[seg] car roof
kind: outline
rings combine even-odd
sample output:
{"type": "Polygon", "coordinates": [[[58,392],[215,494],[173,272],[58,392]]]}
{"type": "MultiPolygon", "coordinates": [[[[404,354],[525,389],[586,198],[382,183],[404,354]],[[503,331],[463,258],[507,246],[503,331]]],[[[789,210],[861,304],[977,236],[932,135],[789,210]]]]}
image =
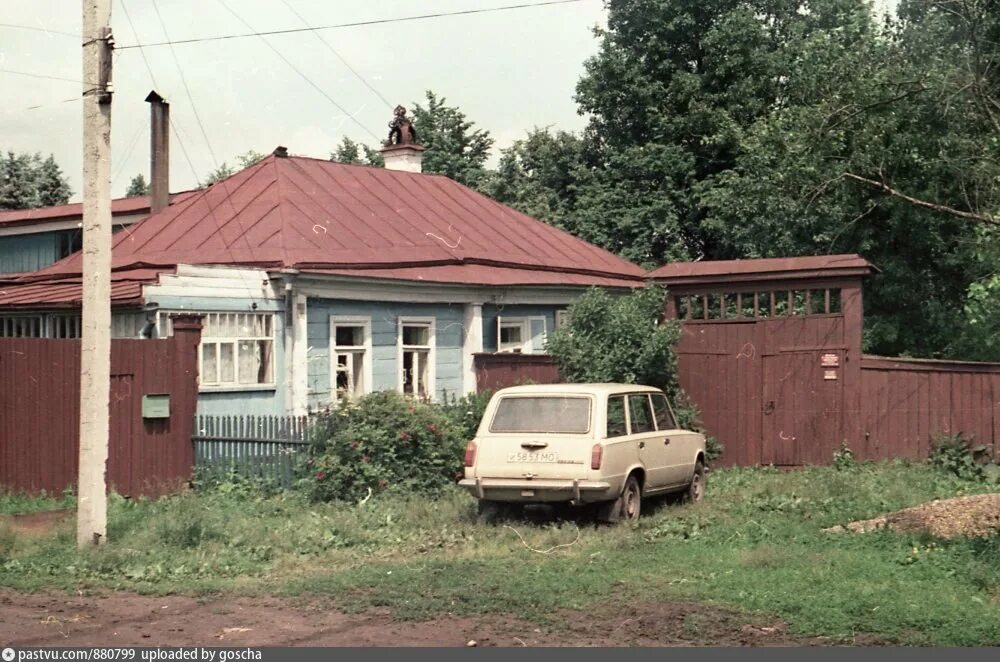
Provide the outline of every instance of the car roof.
{"type": "Polygon", "coordinates": [[[497,391],[497,395],[548,394],[570,394],[607,395],[633,392],[662,392],[658,388],[642,385],[618,383],[554,383],[552,384],[534,384],[509,387],[497,391]]]}

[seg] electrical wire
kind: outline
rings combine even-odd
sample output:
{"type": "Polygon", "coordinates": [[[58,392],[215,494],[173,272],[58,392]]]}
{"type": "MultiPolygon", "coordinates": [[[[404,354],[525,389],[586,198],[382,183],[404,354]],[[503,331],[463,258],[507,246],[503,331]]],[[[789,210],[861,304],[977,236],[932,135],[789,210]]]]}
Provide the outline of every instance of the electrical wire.
{"type": "Polygon", "coordinates": [[[0,73],[4,73],[23,76],[32,78],[52,80],[75,83],[79,85],[89,84],[92,85],[96,85],[96,84],[70,78],[47,75],[33,73],[7,69],[0,69],[0,73]]]}
{"type": "MultiPolygon", "coordinates": [[[[175,51],[171,45],[170,49],[172,57],[180,75],[183,86],[192,108],[193,113],[209,152],[215,167],[218,167],[217,159],[199,114],[182,68],[176,55],[175,51]]],[[[164,22],[159,10],[156,0],[152,0],[152,4],[164,34],[169,41],[169,36],[164,22]]]]}
{"type": "MultiPolygon", "coordinates": [[[[119,0],[119,4],[133,33],[135,40],[139,42],[140,38],[135,27],[125,4],[125,0],[119,0]]],[[[144,49],[140,45],[139,50],[154,87],[154,89],[159,88],[144,49]]],[[[118,49],[115,49],[115,55],[119,53],[118,49]]]]}
{"type": "MultiPolygon", "coordinates": [[[[279,50],[264,37],[262,33],[257,33],[261,40],[283,61],[311,86],[331,103],[337,109],[374,138],[380,140],[379,136],[375,134],[372,130],[362,123],[352,114],[342,106],[317,84],[313,81],[293,63],[279,50]]],[[[221,5],[249,29],[254,31],[254,28],[235,11],[228,6],[223,0],[216,0],[221,5]]]]}
{"type": "Polygon", "coordinates": [[[288,0],[281,0],[284,5],[307,27],[311,30],[313,34],[346,68],[390,109],[394,107],[392,103],[373,86],[356,70],[351,65],[321,34],[318,30],[310,27],[308,21],[300,14],[295,9],[288,0]]]}
{"type": "Polygon", "coordinates": [[[0,27],[39,32],[47,34],[55,34],[80,39],[83,37],[79,34],[73,33],[39,27],[6,23],[0,23],[0,27]]]}
{"type": "Polygon", "coordinates": [[[527,3],[487,8],[463,10],[383,19],[377,19],[337,24],[269,31],[193,38],[173,41],[153,42],[146,44],[132,44],[115,47],[122,50],[143,47],[152,47],[246,38],[258,36],[289,34],[309,31],[324,30],[424,20],[444,17],[468,15],[559,5],[578,3],[587,0],[550,0],[543,2],[527,3]]]}

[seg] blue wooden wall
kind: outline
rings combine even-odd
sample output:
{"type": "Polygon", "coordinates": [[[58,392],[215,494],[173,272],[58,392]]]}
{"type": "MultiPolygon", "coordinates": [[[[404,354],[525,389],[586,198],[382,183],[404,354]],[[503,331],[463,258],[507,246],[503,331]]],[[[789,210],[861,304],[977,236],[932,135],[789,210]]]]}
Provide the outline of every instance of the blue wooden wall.
{"type": "Polygon", "coordinates": [[[44,232],[21,235],[4,236],[0,237],[0,273],[13,273],[34,271],[50,265],[58,260],[59,232],[44,232]]]}
{"type": "Polygon", "coordinates": [[[433,317],[435,321],[435,398],[463,392],[462,351],[464,332],[464,306],[460,304],[417,304],[362,302],[341,300],[309,299],[307,304],[308,332],[308,387],[310,408],[327,406],[331,401],[329,316],[371,317],[373,356],[373,390],[398,389],[398,321],[400,317],[433,317]]]}

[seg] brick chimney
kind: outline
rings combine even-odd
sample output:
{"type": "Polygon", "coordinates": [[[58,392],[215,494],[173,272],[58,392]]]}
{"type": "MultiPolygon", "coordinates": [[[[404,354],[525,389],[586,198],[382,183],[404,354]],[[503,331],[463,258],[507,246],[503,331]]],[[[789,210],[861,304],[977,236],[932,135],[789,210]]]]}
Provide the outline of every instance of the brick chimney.
{"type": "Polygon", "coordinates": [[[169,206],[170,197],[169,184],[169,103],[154,90],[150,92],[145,101],[151,104],[150,149],[151,171],[150,175],[151,213],[155,213],[169,206]]]}
{"type": "Polygon", "coordinates": [[[385,164],[386,169],[418,173],[422,172],[422,154],[425,148],[417,143],[417,132],[411,121],[406,115],[406,108],[400,105],[394,109],[394,118],[389,124],[390,129],[388,142],[381,151],[385,164]]]}

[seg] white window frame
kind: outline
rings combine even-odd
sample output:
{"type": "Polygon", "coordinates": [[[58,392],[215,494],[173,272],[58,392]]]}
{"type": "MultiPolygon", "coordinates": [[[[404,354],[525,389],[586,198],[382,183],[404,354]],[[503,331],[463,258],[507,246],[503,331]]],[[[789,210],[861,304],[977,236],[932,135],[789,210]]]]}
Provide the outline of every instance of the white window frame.
{"type": "Polygon", "coordinates": [[[557,330],[564,326],[568,323],[569,319],[568,309],[560,309],[555,311],[554,328],[557,330]]]}
{"type": "MultiPolygon", "coordinates": [[[[203,315],[206,326],[213,315],[246,315],[256,317],[270,317],[271,334],[270,338],[271,342],[270,369],[271,381],[266,383],[239,383],[239,342],[249,340],[267,340],[267,338],[248,336],[206,336],[203,331],[198,348],[198,380],[200,392],[211,392],[275,390],[277,386],[277,352],[278,344],[277,313],[262,311],[237,311],[225,310],[219,311],[187,310],[185,311],[158,311],[157,336],[163,338],[173,335],[172,323],[169,316],[173,314],[190,314],[203,315]],[[204,347],[206,343],[220,345],[228,343],[234,343],[234,382],[215,381],[205,384],[202,372],[204,347]]],[[[216,355],[217,378],[220,367],[218,351],[216,355]]]]}
{"type": "Polygon", "coordinates": [[[436,321],[434,317],[399,317],[397,327],[397,387],[400,393],[404,393],[404,374],[403,370],[404,362],[403,358],[405,350],[410,348],[427,349],[427,384],[425,388],[429,399],[434,400],[436,388],[436,321]],[[417,346],[403,346],[403,330],[405,326],[424,326],[428,328],[428,344],[417,346]]]}
{"type": "Polygon", "coordinates": [[[510,317],[498,316],[497,320],[496,339],[497,353],[521,353],[527,354],[543,353],[548,331],[546,316],[524,316],[510,317]],[[501,328],[505,326],[514,326],[519,324],[522,329],[522,340],[519,352],[512,349],[502,349],[501,344],[501,328]],[[540,322],[542,327],[541,346],[535,348],[532,333],[532,322],[540,322]]]}
{"type": "Polygon", "coordinates": [[[353,399],[358,396],[373,392],[373,361],[372,326],[370,317],[350,316],[330,316],[329,320],[330,330],[329,350],[330,362],[330,381],[331,401],[335,402],[339,400],[337,390],[337,380],[338,358],[340,354],[349,354],[355,357],[360,354],[362,362],[362,376],[363,382],[360,390],[348,395],[346,399],[353,399]],[[336,342],[336,333],[337,327],[363,327],[363,341],[361,345],[351,346],[339,346],[336,342]]]}
{"type": "Polygon", "coordinates": [[[530,353],[531,349],[531,323],[529,319],[523,317],[511,318],[497,317],[497,353],[530,353]],[[509,345],[505,347],[502,340],[502,330],[505,328],[519,328],[521,331],[521,341],[518,346],[509,345]]]}

